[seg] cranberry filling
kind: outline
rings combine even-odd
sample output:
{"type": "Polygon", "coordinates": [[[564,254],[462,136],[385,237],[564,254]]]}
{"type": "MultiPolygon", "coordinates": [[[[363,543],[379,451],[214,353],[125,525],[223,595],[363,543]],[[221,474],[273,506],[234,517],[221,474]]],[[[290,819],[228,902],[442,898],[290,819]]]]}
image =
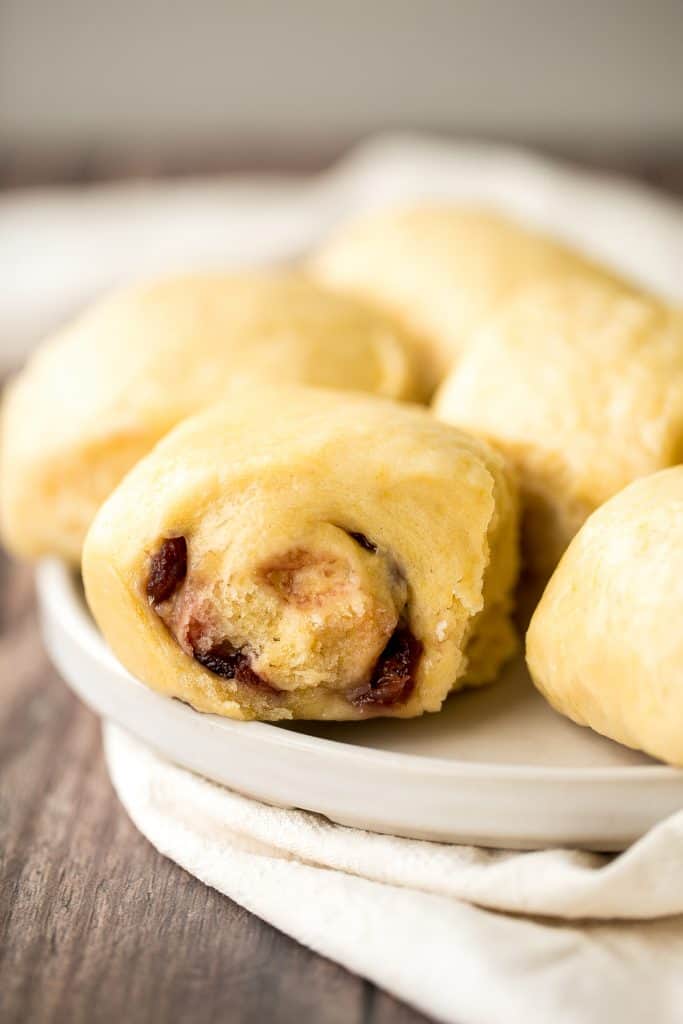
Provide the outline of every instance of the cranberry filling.
{"type": "Polygon", "coordinates": [[[203,667],[225,679],[234,679],[238,682],[258,686],[274,692],[280,692],[274,687],[265,681],[250,668],[248,656],[242,651],[236,648],[226,639],[216,644],[205,653],[193,646],[193,656],[203,667]]]}
{"type": "Polygon", "coordinates": [[[349,696],[350,702],[359,707],[370,706],[389,706],[405,700],[409,697],[415,684],[415,677],[422,650],[422,644],[405,625],[399,625],[395,630],[378,660],[369,685],[351,692],[349,696]]]}
{"type": "Polygon", "coordinates": [[[184,536],[167,538],[156,553],[151,557],[146,587],[146,593],[152,605],[156,606],[170,598],[183,581],[187,571],[187,544],[184,536]]]}
{"type": "MultiPolygon", "coordinates": [[[[349,701],[358,707],[389,706],[408,699],[415,685],[415,676],[423,648],[421,643],[405,625],[398,625],[378,660],[369,683],[348,693],[349,701]]],[[[172,597],[187,575],[187,543],[184,536],[166,538],[150,560],[146,591],[150,603],[155,608],[172,597]]],[[[223,678],[259,687],[277,694],[281,691],[260,677],[250,666],[250,657],[241,649],[237,648],[227,640],[221,640],[205,651],[200,648],[198,636],[192,636],[190,630],[187,637],[194,659],[209,671],[223,678]]],[[[349,535],[363,548],[373,554],[378,547],[362,533],[349,531],[349,535]]]]}

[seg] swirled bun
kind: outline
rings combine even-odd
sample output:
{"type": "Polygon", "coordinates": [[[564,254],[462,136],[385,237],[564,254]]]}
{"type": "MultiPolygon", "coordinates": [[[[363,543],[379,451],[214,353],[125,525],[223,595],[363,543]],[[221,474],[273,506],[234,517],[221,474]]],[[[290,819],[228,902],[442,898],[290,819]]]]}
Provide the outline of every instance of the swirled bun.
{"type": "Polygon", "coordinates": [[[529,287],[480,331],[436,397],[435,410],[439,417],[483,436],[506,454],[519,473],[524,510],[524,548],[529,567],[543,575],[550,573],[572,537],[593,510],[634,479],[678,462],[683,454],[683,317],[653,299],[622,290],[609,282],[570,277],[529,287]]]}
{"type": "Polygon", "coordinates": [[[251,390],[183,422],[131,471],[97,514],[84,546],[83,573],[88,603],[106,639],[126,668],[151,687],[187,701],[199,710],[237,718],[360,719],[375,715],[410,717],[438,709],[451,689],[491,679],[516,644],[509,618],[511,589],[517,572],[516,501],[500,457],[481,442],[435,420],[425,411],[370,397],[307,389],[251,390]]]}
{"type": "Polygon", "coordinates": [[[130,288],[100,302],[44,345],[9,389],[3,416],[0,508],[3,538],[12,551],[31,557],[55,553],[77,562],[93,514],[128,469],[181,419],[221,398],[232,385],[246,386],[259,380],[361,390],[395,398],[418,399],[423,393],[413,343],[404,330],[358,301],[340,297],[297,275],[287,273],[213,274],[177,277],[130,288]]]}
{"type": "Polygon", "coordinates": [[[551,579],[531,621],[527,639],[527,660],[535,685],[558,711],[606,736],[668,762],[683,766],[683,636],[680,625],[683,618],[683,467],[673,467],[634,482],[591,515],[570,546],[551,579]]]}
{"type": "Polygon", "coordinates": [[[474,330],[516,292],[538,278],[583,271],[608,278],[607,270],[598,269],[579,253],[551,239],[535,233],[503,215],[490,210],[446,205],[424,205],[381,211],[343,227],[312,257],[311,270],[323,283],[368,299],[397,315],[429,344],[434,379],[436,383],[462,354],[474,330]]]}

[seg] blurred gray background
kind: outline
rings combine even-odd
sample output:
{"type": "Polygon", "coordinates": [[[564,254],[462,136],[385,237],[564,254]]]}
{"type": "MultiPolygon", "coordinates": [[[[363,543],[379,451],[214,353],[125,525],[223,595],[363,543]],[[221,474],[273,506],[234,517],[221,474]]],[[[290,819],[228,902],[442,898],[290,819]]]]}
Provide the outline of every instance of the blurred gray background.
{"type": "Polygon", "coordinates": [[[389,0],[291,0],[164,2],[160,0],[0,0],[0,160],[6,182],[46,180],[70,167],[112,172],[153,173],[157,166],[184,171],[257,166],[302,168],[323,165],[354,141],[380,130],[403,128],[515,141],[597,162],[644,166],[683,161],[683,0],[546,0],[460,2],[389,0]]]}

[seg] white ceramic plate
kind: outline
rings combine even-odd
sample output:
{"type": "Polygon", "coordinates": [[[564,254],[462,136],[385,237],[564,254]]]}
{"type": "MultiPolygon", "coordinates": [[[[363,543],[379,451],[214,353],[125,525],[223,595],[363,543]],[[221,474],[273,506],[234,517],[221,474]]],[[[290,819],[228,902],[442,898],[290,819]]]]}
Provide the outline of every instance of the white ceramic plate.
{"type": "Polygon", "coordinates": [[[277,725],[235,722],[199,713],[180,702],[154,693],[127,673],[108,650],[87,611],[78,582],[63,564],[53,561],[39,566],[38,589],[45,641],[53,661],[74,691],[97,713],[120,724],[174,762],[263,801],[317,811],[340,823],[411,837],[512,848],[537,848],[566,845],[606,850],[621,849],[666,816],[683,807],[683,772],[664,766],[575,725],[553,712],[533,688],[520,661],[493,686],[452,696],[443,712],[411,721],[376,720],[368,723],[277,725]]]}

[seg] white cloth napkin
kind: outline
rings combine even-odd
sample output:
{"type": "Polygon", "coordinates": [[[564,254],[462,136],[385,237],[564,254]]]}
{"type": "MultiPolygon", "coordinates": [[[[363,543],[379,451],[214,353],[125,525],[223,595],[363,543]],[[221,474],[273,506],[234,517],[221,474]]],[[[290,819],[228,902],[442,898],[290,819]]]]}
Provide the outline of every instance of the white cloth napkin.
{"type": "Polygon", "coordinates": [[[159,851],[205,882],[304,944],[369,979],[437,1019],[455,1024],[679,1024],[683,1018],[683,812],[664,822],[618,858],[561,850],[527,853],[482,850],[376,835],[340,826],[308,812],[269,807],[225,789],[168,762],[114,726],[104,726],[106,756],[113,785],[134,823],[159,851]]]}

